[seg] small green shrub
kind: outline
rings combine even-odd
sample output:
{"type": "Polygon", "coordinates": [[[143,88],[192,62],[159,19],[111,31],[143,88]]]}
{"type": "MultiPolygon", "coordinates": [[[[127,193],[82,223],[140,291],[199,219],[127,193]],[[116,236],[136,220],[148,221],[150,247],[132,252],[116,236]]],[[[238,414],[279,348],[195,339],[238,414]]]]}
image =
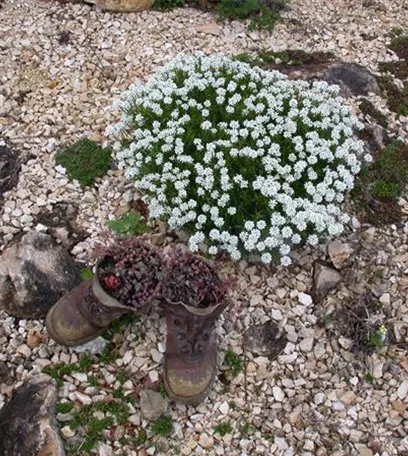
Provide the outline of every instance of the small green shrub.
{"type": "Polygon", "coordinates": [[[232,433],[233,429],[231,423],[229,422],[224,422],[226,423],[221,423],[215,426],[214,429],[214,433],[217,433],[222,437],[228,434],[232,433]]]}
{"type": "Polygon", "coordinates": [[[400,36],[404,34],[404,32],[402,28],[398,27],[392,27],[390,33],[391,37],[395,38],[400,36]]]}
{"type": "Polygon", "coordinates": [[[118,234],[127,235],[136,235],[144,233],[148,231],[148,227],[140,221],[141,219],[141,214],[138,212],[131,212],[119,219],[107,221],[106,224],[111,230],[118,234]]]}
{"type": "Polygon", "coordinates": [[[85,281],[89,280],[93,277],[93,273],[91,269],[85,267],[80,270],[80,274],[83,280],[85,281]]]}
{"type": "Polygon", "coordinates": [[[242,435],[247,436],[251,435],[255,432],[256,428],[250,423],[251,422],[245,421],[242,425],[240,429],[242,435]]]}
{"type": "Polygon", "coordinates": [[[233,377],[236,377],[243,369],[243,362],[239,356],[230,348],[229,347],[226,351],[224,361],[224,365],[229,368],[230,371],[233,377]]]}
{"type": "Polygon", "coordinates": [[[375,385],[376,383],[376,379],[373,374],[372,374],[369,372],[367,372],[364,377],[365,381],[371,385],[375,385]]]}
{"type": "Polygon", "coordinates": [[[147,441],[147,433],[145,429],[141,428],[138,433],[137,437],[136,438],[136,443],[139,445],[144,445],[147,441]]]}
{"type": "Polygon", "coordinates": [[[384,347],[387,337],[388,332],[387,328],[383,325],[382,326],[375,330],[367,333],[367,346],[372,347],[376,350],[380,350],[384,347]]]}
{"type": "Polygon", "coordinates": [[[76,179],[83,186],[88,186],[93,184],[96,178],[104,176],[109,169],[111,161],[111,149],[102,147],[90,139],[83,138],[57,152],[56,157],[56,163],[62,166],[66,169],[67,175],[71,180],[76,179]]]}
{"type": "Polygon", "coordinates": [[[180,8],[185,6],[186,4],[185,0],[155,0],[153,4],[153,5],[152,9],[160,11],[167,11],[176,8],[180,8]]]}
{"type": "Polygon", "coordinates": [[[173,430],[173,423],[171,417],[163,416],[162,416],[152,423],[151,430],[153,434],[153,435],[162,436],[170,436],[173,430]]]}
{"type": "Polygon", "coordinates": [[[249,27],[250,30],[261,29],[273,30],[274,26],[280,19],[280,13],[287,5],[287,0],[220,0],[217,6],[216,11],[220,20],[240,20],[251,19],[249,27]]]}
{"type": "Polygon", "coordinates": [[[227,19],[234,20],[244,20],[255,14],[259,13],[261,9],[261,5],[259,0],[221,0],[218,5],[217,10],[219,17],[223,20],[227,19]]]}
{"type": "Polygon", "coordinates": [[[72,402],[58,402],[56,406],[56,412],[59,414],[64,414],[68,413],[73,409],[74,405],[74,403],[72,402]]]}

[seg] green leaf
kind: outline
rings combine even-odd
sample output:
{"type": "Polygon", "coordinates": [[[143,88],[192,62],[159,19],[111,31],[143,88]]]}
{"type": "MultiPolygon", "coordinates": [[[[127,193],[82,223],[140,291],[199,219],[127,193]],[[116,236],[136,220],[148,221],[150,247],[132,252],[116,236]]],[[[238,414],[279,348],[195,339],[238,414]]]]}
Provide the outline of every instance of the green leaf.
{"type": "Polygon", "coordinates": [[[135,235],[143,233],[147,231],[148,229],[146,225],[140,222],[141,216],[139,212],[135,211],[127,214],[121,218],[116,220],[107,221],[106,224],[110,229],[118,234],[135,235]]]}
{"type": "Polygon", "coordinates": [[[85,281],[89,280],[93,277],[93,273],[91,269],[87,268],[83,268],[80,270],[80,274],[83,280],[85,281]]]}

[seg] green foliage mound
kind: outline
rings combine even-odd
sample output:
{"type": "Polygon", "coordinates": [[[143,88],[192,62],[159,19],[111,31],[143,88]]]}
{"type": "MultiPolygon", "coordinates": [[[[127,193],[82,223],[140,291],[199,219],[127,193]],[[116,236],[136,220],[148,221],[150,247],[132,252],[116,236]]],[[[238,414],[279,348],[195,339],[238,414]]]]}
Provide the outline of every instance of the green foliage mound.
{"type": "Polygon", "coordinates": [[[83,138],[70,145],[63,148],[57,152],[56,159],[56,163],[65,168],[69,179],[73,180],[76,179],[83,186],[90,186],[95,182],[96,178],[104,176],[110,168],[111,158],[111,149],[107,148],[103,148],[95,142],[87,138],[83,138]]]}

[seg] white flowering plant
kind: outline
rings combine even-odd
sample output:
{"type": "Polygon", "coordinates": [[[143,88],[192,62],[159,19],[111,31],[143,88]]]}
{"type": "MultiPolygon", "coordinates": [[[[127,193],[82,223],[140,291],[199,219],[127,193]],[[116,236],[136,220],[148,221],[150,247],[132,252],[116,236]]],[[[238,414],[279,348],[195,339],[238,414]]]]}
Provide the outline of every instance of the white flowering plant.
{"type": "Polygon", "coordinates": [[[123,113],[121,121],[108,129],[113,138],[116,157],[127,178],[135,180],[137,187],[145,191],[148,198],[151,218],[165,218],[172,229],[182,228],[190,234],[189,247],[194,253],[205,245],[210,255],[225,251],[236,261],[249,253],[259,254],[263,262],[269,263],[278,257],[283,265],[290,265],[290,250],[297,244],[316,245],[322,236],[335,236],[342,232],[348,216],[342,213],[341,206],[347,192],[353,188],[355,178],[366,156],[361,142],[353,134],[361,125],[338,95],[338,88],[323,82],[294,81],[275,71],[265,71],[220,55],[206,56],[202,52],[190,55],[179,55],[155,73],[145,85],[131,87],[117,103],[123,113]]]}

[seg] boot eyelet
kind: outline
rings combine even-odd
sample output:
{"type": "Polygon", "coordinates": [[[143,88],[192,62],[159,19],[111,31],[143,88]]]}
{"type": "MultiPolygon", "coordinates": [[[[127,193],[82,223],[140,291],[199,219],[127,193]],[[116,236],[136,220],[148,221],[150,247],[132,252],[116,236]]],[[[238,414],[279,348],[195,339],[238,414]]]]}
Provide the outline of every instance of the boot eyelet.
{"type": "Polygon", "coordinates": [[[208,333],[204,333],[202,337],[202,338],[204,341],[208,341],[209,339],[209,335],[208,333]]]}
{"type": "Polygon", "coordinates": [[[174,318],[174,325],[177,326],[181,326],[181,322],[180,320],[176,318],[175,320],[174,318]]]}
{"type": "Polygon", "coordinates": [[[181,341],[185,340],[185,334],[182,333],[178,333],[177,336],[177,338],[181,341]]]}
{"type": "Polygon", "coordinates": [[[188,345],[184,345],[181,349],[182,353],[185,354],[189,352],[189,350],[187,346],[188,345]]]}
{"type": "Polygon", "coordinates": [[[203,351],[204,349],[203,345],[200,343],[199,342],[196,346],[197,353],[198,351],[199,353],[203,351]]]}

